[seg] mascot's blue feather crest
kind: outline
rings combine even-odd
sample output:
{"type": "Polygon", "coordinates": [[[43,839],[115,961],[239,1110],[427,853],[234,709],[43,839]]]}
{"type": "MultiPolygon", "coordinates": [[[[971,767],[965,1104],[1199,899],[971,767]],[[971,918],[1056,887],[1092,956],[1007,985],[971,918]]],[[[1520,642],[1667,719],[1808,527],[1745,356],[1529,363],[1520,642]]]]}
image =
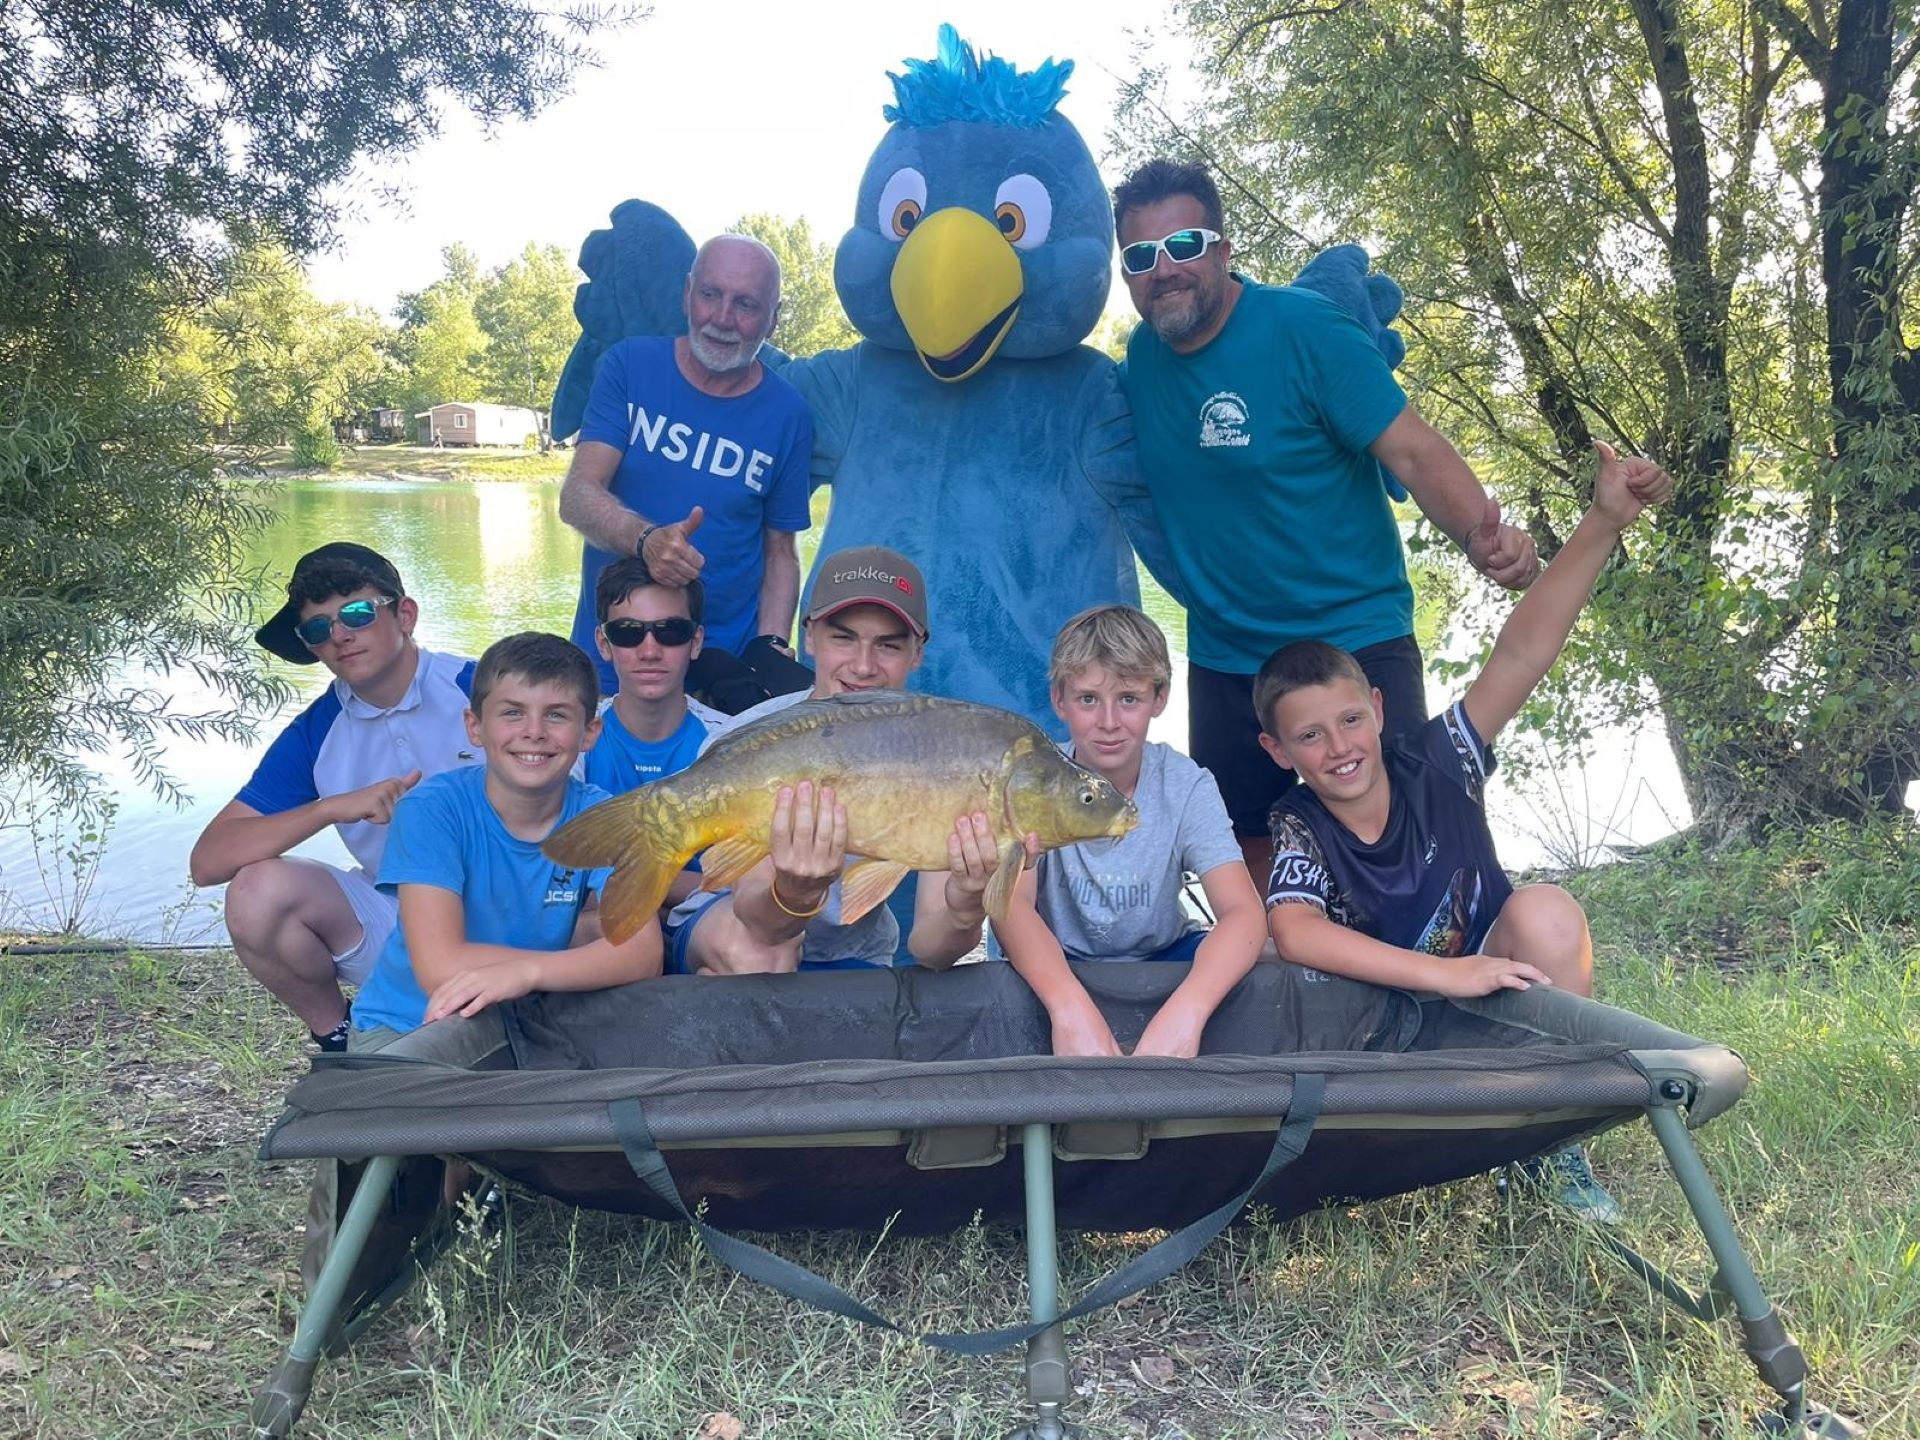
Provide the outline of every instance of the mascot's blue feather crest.
{"type": "Polygon", "coordinates": [[[936,60],[907,60],[904,76],[888,72],[897,103],[883,107],[883,118],[915,129],[954,121],[981,122],[1020,128],[1037,128],[1047,121],[1066,92],[1064,87],[1073,70],[1073,62],[1046,60],[1031,72],[1022,73],[1011,63],[989,53],[980,58],[951,24],[940,26],[936,60]]]}

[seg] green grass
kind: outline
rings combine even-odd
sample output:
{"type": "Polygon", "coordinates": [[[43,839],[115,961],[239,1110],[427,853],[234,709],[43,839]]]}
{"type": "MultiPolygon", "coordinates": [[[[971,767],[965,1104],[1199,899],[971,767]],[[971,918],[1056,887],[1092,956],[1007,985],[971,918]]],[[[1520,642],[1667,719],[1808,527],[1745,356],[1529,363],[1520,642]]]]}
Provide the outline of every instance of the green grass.
{"type": "MultiPolygon", "coordinates": [[[[295,1032],[224,955],[0,958],[0,1434],[45,1437],[228,1435],[291,1333],[305,1170],[255,1164],[251,1152],[303,1061],[295,1032]]],[[[1571,1221],[1477,1180],[1364,1208],[1241,1227],[1168,1282],[1072,1329],[1073,1419],[1104,1440],[1239,1437],[1744,1436],[1768,1399],[1726,1324],[1709,1330],[1657,1305],[1571,1221]]],[[[1595,912],[1604,998],[1740,1049],[1757,1075],[1746,1101],[1700,1134],[1700,1143],[1769,1292],[1809,1352],[1815,1397],[1873,1423],[1878,1436],[1920,1435],[1920,1193],[1912,1174],[1920,1096],[1920,846],[1835,832],[1771,851],[1672,856],[1575,878],[1595,912]]],[[[995,1440],[1026,1420],[1016,1359],[956,1360],[814,1314],[729,1275],[680,1230],[516,1196],[503,1231],[469,1234],[345,1357],[323,1363],[303,1436],[683,1437],[732,1433],[706,1417],[735,1416],[747,1438],[995,1440]]],[[[978,1227],[935,1240],[789,1235],[775,1245],[912,1323],[936,1329],[1003,1323],[1023,1314],[1019,1236],[978,1227]]],[[[1630,1212],[1630,1239],[1699,1287],[1708,1275],[1704,1248],[1643,1126],[1598,1141],[1595,1161],[1630,1212]]],[[[1073,1295],[1149,1238],[1077,1236],[1063,1242],[1064,1287],[1073,1295]]]]}
{"type": "Polygon", "coordinates": [[[339,479],[390,478],[433,480],[558,480],[564,478],[572,452],[558,448],[544,455],[534,451],[486,447],[467,449],[452,447],[437,448],[400,444],[343,447],[340,461],[325,471],[295,470],[289,450],[274,451],[263,467],[269,474],[299,474],[339,479]]]}

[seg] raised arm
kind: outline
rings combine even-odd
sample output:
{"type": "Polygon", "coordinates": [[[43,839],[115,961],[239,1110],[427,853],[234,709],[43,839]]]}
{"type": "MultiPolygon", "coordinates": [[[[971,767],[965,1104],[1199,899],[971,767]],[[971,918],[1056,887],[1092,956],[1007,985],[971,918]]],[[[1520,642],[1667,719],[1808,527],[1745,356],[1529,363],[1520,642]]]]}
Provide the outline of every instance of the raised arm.
{"type": "Polygon", "coordinates": [[[1467,713],[1481,739],[1489,744],[1519,710],[1556,661],[1620,534],[1635,521],[1645,506],[1666,500],[1673,486],[1665,471],[1653,462],[1636,456],[1622,462],[1605,442],[1595,442],[1599,463],[1592,505],[1539,581],[1521,598],[1503,626],[1487,664],[1463,697],[1467,713]]]}

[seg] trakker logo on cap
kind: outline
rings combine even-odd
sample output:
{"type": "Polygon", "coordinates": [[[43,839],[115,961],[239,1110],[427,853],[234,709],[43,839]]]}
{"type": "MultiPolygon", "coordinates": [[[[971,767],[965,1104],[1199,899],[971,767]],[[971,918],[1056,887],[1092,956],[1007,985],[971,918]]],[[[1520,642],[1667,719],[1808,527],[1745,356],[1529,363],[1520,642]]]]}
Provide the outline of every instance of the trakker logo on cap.
{"type": "Polygon", "coordinates": [[[834,585],[842,585],[860,581],[880,581],[891,585],[910,595],[915,591],[912,583],[906,576],[870,566],[865,566],[834,572],[829,578],[834,585]]]}
{"type": "Polygon", "coordinates": [[[816,619],[857,603],[876,603],[896,610],[924,640],[928,632],[923,580],[918,570],[907,558],[882,547],[862,547],[828,557],[814,587],[807,619],[816,619]]]}

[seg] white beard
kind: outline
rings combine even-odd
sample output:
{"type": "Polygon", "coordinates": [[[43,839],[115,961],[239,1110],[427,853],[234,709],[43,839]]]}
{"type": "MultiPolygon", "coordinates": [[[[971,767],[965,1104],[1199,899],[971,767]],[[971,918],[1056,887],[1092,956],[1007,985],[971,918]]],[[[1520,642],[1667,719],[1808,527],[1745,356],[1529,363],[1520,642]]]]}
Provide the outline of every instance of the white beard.
{"type": "Polygon", "coordinates": [[[753,363],[763,342],[757,342],[748,348],[736,340],[730,348],[726,342],[712,340],[697,331],[689,331],[687,336],[691,352],[703,367],[714,373],[730,373],[743,370],[753,363]]]}

